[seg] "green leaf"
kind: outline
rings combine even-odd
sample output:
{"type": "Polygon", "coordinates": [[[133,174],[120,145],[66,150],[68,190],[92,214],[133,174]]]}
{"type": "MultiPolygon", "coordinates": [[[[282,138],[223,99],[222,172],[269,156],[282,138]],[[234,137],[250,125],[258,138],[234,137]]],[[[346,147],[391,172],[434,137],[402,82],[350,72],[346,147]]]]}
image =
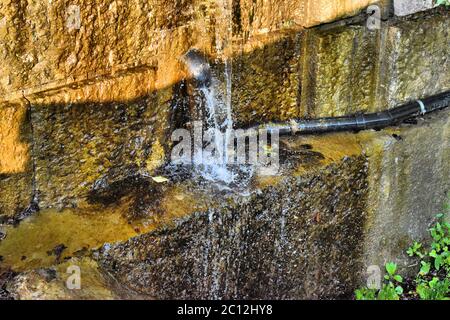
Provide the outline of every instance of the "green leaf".
{"type": "Polygon", "coordinates": [[[435,269],[439,271],[442,265],[442,256],[437,256],[435,259],[434,263],[435,267],[435,269]]]}
{"type": "Polygon", "coordinates": [[[403,282],[403,278],[399,275],[395,275],[394,278],[394,280],[400,283],[403,282]]]}
{"type": "Polygon", "coordinates": [[[428,262],[421,261],[422,266],[419,273],[421,275],[427,275],[430,271],[431,267],[431,263],[426,263],[428,262]]]}
{"type": "Polygon", "coordinates": [[[395,291],[398,295],[402,295],[403,293],[403,288],[401,286],[397,286],[395,289],[395,291]]]}
{"type": "Polygon", "coordinates": [[[393,276],[395,273],[397,269],[397,264],[392,262],[388,263],[387,263],[385,267],[386,267],[386,271],[387,271],[389,275],[393,276]]]}

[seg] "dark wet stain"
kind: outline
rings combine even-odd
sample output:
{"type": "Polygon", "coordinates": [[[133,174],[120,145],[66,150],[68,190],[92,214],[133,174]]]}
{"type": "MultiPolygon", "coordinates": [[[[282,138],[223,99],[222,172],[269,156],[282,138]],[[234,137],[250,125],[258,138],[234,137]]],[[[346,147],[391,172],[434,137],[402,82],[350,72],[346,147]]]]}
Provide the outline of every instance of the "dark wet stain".
{"type": "Polygon", "coordinates": [[[13,298],[9,291],[7,289],[7,284],[11,282],[17,275],[17,273],[16,273],[11,270],[0,270],[0,300],[13,300],[13,298]]]}
{"type": "Polygon", "coordinates": [[[151,214],[161,214],[162,210],[159,206],[166,187],[155,182],[150,178],[139,176],[132,176],[121,180],[109,183],[105,181],[98,182],[88,196],[89,203],[94,204],[100,204],[106,206],[118,204],[120,201],[129,200],[130,202],[130,209],[125,214],[127,219],[131,221],[136,219],[148,217],[151,214]]]}
{"type": "Polygon", "coordinates": [[[63,244],[58,244],[60,245],[54,246],[56,247],[46,253],[50,256],[52,256],[52,255],[56,257],[56,261],[60,261],[63,251],[68,248],[63,244]]]}
{"type": "Polygon", "coordinates": [[[287,167],[292,168],[299,165],[310,164],[315,164],[325,159],[325,157],[321,153],[311,150],[314,148],[310,145],[306,144],[297,149],[292,148],[281,143],[280,144],[280,149],[279,154],[280,164],[281,164],[287,167]]]}
{"type": "Polygon", "coordinates": [[[314,147],[310,144],[302,144],[300,147],[303,149],[308,150],[312,150],[313,148],[314,147]]]}
{"type": "Polygon", "coordinates": [[[416,125],[418,122],[418,120],[414,118],[409,118],[411,119],[407,119],[403,121],[403,123],[408,124],[416,125]]]}

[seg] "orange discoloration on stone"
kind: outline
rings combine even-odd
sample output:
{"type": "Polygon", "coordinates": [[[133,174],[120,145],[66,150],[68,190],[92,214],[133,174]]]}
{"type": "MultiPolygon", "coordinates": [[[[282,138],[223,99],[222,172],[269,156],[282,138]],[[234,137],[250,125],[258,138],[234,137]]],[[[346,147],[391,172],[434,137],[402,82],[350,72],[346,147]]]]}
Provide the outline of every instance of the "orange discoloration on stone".
{"type": "Polygon", "coordinates": [[[25,122],[27,106],[21,101],[16,101],[16,102],[0,105],[0,174],[7,174],[20,173],[25,171],[29,158],[29,147],[22,135],[22,126],[25,122]]]}

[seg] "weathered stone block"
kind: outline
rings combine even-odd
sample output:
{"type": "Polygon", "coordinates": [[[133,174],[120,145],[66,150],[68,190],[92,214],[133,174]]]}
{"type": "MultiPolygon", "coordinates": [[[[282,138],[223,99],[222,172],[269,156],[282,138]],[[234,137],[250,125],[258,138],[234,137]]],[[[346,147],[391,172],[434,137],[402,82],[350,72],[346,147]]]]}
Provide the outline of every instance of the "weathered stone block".
{"type": "Polygon", "coordinates": [[[371,4],[375,4],[379,5],[382,12],[385,13],[389,6],[389,0],[317,0],[269,0],[263,1],[241,0],[234,3],[233,14],[234,30],[235,34],[243,34],[245,38],[254,35],[287,28],[291,28],[295,26],[311,27],[354,15],[363,10],[371,4]]]}
{"type": "Polygon", "coordinates": [[[354,25],[312,29],[306,33],[304,44],[304,52],[302,72],[302,91],[301,116],[315,117],[338,116],[363,111],[369,112],[374,110],[377,89],[378,57],[378,49],[380,42],[380,31],[372,31],[363,26],[354,25]]]}
{"type": "Polygon", "coordinates": [[[352,16],[372,4],[379,4],[382,9],[389,5],[389,1],[377,0],[336,0],[332,1],[326,0],[307,0],[306,11],[306,18],[303,25],[306,27],[310,27],[328,22],[334,21],[347,16],[352,16]]]}
{"type": "Polygon", "coordinates": [[[234,33],[237,35],[242,35],[246,38],[253,35],[262,34],[286,28],[291,28],[295,25],[302,26],[305,18],[306,8],[306,1],[284,0],[255,1],[251,0],[241,0],[236,2],[233,12],[233,19],[234,33]]]}
{"type": "Polygon", "coordinates": [[[358,278],[355,272],[361,265],[362,241],[366,188],[366,164],[357,141],[345,133],[329,140],[323,145],[320,139],[310,138],[285,139],[283,143],[287,157],[283,157],[283,168],[287,170],[282,176],[259,180],[249,196],[231,195],[205,190],[207,194],[213,193],[214,203],[205,209],[189,215],[163,230],[142,235],[122,243],[106,245],[95,254],[103,267],[120,281],[133,289],[156,298],[238,298],[257,299],[346,297],[350,296],[358,278]]]}
{"type": "Polygon", "coordinates": [[[385,106],[392,107],[416,99],[436,94],[450,89],[450,35],[448,31],[450,24],[450,12],[444,8],[439,8],[410,16],[390,22],[388,27],[384,32],[381,49],[382,63],[380,67],[380,100],[385,106]]]}
{"type": "Polygon", "coordinates": [[[36,186],[39,197],[39,203],[42,208],[82,206],[89,191],[108,182],[141,172],[150,173],[164,163],[166,152],[171,145],[170,140],[171,126],[178,125],[172,114],[176,108],[171,99],[177,99],[171,88],[149,93],[136,100],[91,101],[87,100],[78,102],[70,97],[83,96],[90,90],[85,87],[81,89],[65,89],[58,95],[41,96],[31,99],[32,107],[32,120],[34,125],[34,152],[36,164],[36,186]],[[63,101],[66,94],[68,101],[63,101]]]}
{"type": "Polygon", "coordinates": [[[300,87],[299,75],[302,33],[297,31],[286,31],[255,37],[241,47],[241,52],[232,60],[232,99],[233,115],[238,126],[278,120],[288,120],[299,116],[298,99],[300,87]]]}
{"type": "Polygon", "coordinates": [[[417,125],[405,127],[379,134],[377,138],[365,146],[369,159],[369,188],[368,219],[366,224],[365,251],[364,261],[366,266],[377,265],[382,269],[386,262],[393,261],[410,273],[417,272],[417,266],[412,266],[410,259],[406,256],[406,251],[414,241],[426,243],[430,241],[429,227],[435,220],[436,215],[441,212],[445,203],[450,200],[447,196],[450,190],[450,110],[445,110],[428,117],[417,125]],[[394,132],[397,138],[391,137],[394,132]]]}
{"type": "Polygon", "coordinates": [[[435,4],[433,0],[393,0],[394,2],[394,11],[397,16],[404,16],[408,15],[433,8],[435,4]]]}
{"type": "Polygon", "coordinates": [[[231,36],[229,29],[232,24],[238,37],[261,33],[298,26],[310,26],[334,20],[343,16],[351,15],[375,0],[350,1],[312,0],[255,1],[242,0],[237,2],[221,0],[180,0],[168,2],[159,0],[131,2],[111,0],[105,1],[80,1],[75,4],[69,1],[45,2],[26,0],[13,2],[5,0],[0,3],[0,46],[4,63],[0,66],[0,94],[3,100],[19,97],[23,89],[34,93],[64,85],[115,73],[129,68],[149,66],[157,67],[159,71],[156,85],[162,87],[176,83],[182,76],[178,58],[192,46],[200,47],[208,52],[221,51],[221,42],[227,42],[231,36]]]}
{"type": "Polygon", "coordinates": [[[301,88],[302,94],[300,115],[311,117],[339,116],[359,112],[373,112],[395,107],[412,100],[436,94],[450,89],[450,53],[448,28],[449,24],[449,11],[444,9],[435,9],[404,18],[393,19],[382,24],[380,30],[369,30],[365,25],[327,26],[312,29],[307,32],[304,39],[301,88]]]}
{"type": "Polygon", "coordinates": [[[3,62],[0,67],[0,95],[7,97],[21,94],[21,90],[26,89],[34,93],[66,84],[107,75],[125,69],[146,66],[159,67],[161,87],[174,84],[181,78],[178,58],[192,45],[196,44],[209,43],[213,31],[202,32],[200,29],[208,27],[200,20],[203,1],[190,0],[164,1],[159,0],[149,1],[79,1],[75,4],[69,1],[60,1],[46,2],[26,0],[10,1],[0,2],[0,45],[3,62]],[[197,31],[193,31],[195,21],[199,21],[197,31]]]}

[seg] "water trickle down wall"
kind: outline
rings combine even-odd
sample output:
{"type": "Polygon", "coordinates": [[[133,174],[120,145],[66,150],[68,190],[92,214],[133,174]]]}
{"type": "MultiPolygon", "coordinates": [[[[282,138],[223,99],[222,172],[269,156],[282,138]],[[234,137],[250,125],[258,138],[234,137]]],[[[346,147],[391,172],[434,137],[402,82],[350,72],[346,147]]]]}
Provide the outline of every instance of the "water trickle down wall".
{"type": "MultiPolygon", "coordinates": [[[[157,185],[145,176],[157,175],[170,146],[169,133],[186,122],[185,114],[191,106],[186,74],[179,58],[193,47],[209,56],[223,96],[219,100],[232,109],[234,126],[299,117],[333,116],[362,111],[373,111],[450,89],[448,14],[443,8],[398,18],[390,16],[377,31],[367,30],[364,13],[347,20],[304,29],[358,13],[373,1],[256,1],[244,0],[232,2],[232,18],[220,21],[222,2],[203,0],[172,2],[139,0],[137,6],[112,1],[80,2],[81,29],[68,28],[65,22],[66,3],[0,2],[0,44],[8,62],[1,66],[1,132],[0,177],[0,215],[8,217],[19,215],[36,194],[41,208],[88,208],[88,217],[119,199],[127,219],[150,217],[153,227],[137,226],[139,236],[100,248],[95,255],[99,264],[126,284],[153,297],[200,297],[299,298],[348,297],[363,275],[366,265],[382,263],[401,254],[397,250],[414,238],[422,238],[433,215],[438,212],[449,187],[448,113],[441,113],[415,125],[389,131],[290,138],[283,141],[283,175],[253,180],[254,192],[247,197],[225,194],[186,182],[157,185]],[[234,35],[226,47],[218,39],[228,39],[230,21],[234,35]],[[417,191],[426,180],[428,193],[417,191]],[[9,126],[10,119],[17,119],[20,125],[9,126]],[[422,222],[414,227],[407,225],[410,220],[422,222]],[[393,238],[398,223],[403,231],[393,238]],[[162,230],[148,233],[157,226],[162,230]],[[436,151],[429,153],[428,144],[436,151]]],[[[0,250],[6,261],[21,261],[19,245],[7,251],[22,232],[19,225],[18,233],[10,232],[0,250]]],[[[67,241],[70,234],[61,229],[48,234],[45,251],[67,241]]],[[[71,257],[78,250],[76,241],[66,254],[71,257]]],[[[388,8],[388,1],[380,1],[381,8],[388,8]]],[[[32,245],[23,239],[23,248],[32,245]]]]}
{"type": "MultiPolygon", "coordinates": [[[[201,115],[196,119],[191,119],[191,121],[199,121],[205,125],[200,131],[204,130],[205,136],[202,141],[205,139],[210,140],[209,145],[206,147],[209,152],[195,152],[193,162],[194,166],[198,167],[202,176],[208,180],[222,182],[229,184],[233,182],[234,178],[234,174],[228,166],[228,146],[233,125],[232,106],[232,60],[225,54],[231,50],[232,38],[232,14],[233,4],[231,0],[221,0],[216,3],[218,8],[218,13],[216,19],[218,20],[217,27],[215,34],[215,50],[216,54],[215,63],[223,63],[223,71],[215,69],[210,76],[211,68],[205,57],[199,58],[194,56],[201,54],[192,48],[187,54],[194,55],[191,60],[187,64],[194,76],[197,86],[194,90],[198,90],[201,94],[200,98],[197,102],[195,108],[200,109],[195,113],[201,115]],[[198,76],[206,78],[206,82],[201,79],[195,79],[196,68],[209,75],[205,76],[199,74],[198,76]],[[221,71],[222,75],[216,73],[221,71]]],[[[204,147],[202,142],[200,148],[204,147]]]]}

